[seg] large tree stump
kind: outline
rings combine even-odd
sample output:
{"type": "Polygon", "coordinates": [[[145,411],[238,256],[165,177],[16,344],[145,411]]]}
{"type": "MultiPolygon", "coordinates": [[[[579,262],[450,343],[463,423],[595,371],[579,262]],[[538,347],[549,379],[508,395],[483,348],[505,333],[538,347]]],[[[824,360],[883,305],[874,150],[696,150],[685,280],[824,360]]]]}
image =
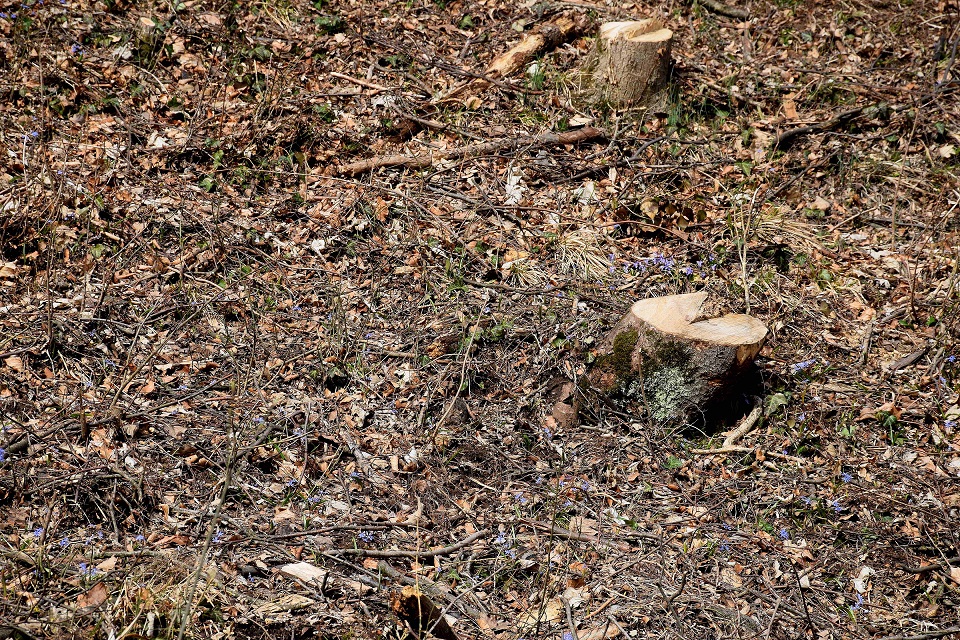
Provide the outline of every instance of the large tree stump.
{"type": "Polygon", "coordinates": [[[762,322],[748,315],[734,314],[695,322],[706,299],[704,292],[638,300],[598,346],[599,354],[589,375],[590,385],[609,395],[623,397],[644,407],[649,417],[658,423],[690,421],[743,386],[739,384],[761,348],[767,334],[767,328],[762,322]]]}
{"type": "Polygon", "coordinates": [[[650,109],[662,109],[667,103],[667,84],[670,72],[670,55],[673,32],[655,18],[638,21],[605,23],[601,26],[593,48],[581,69],[582,97],[590,103],[607,105],[613,108],[636,107],[646,107],[650,109]]]}

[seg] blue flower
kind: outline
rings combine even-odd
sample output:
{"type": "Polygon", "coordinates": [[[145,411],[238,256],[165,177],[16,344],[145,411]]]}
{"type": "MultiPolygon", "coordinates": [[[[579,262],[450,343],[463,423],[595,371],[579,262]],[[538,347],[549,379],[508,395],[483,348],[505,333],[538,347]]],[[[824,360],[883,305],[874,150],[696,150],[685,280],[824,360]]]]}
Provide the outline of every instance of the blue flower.
{"type": "Polygon", "coordinates": [[[857,593],[857,602],[850,607],[851,611],[855,611],[860,610],[864,602],[862,594],[857,593]]]}
{"type": "Polygon", "coordinates": [[[806,416],[805,412],[801,412],[797,417],[796,421],[797,423],[801,423],[805,421],[806,420],[806,416]]]}
{"type": "Polygon", "coordinates": [[[6,460],[6,452],[4,448],[0,448],[0,462],[2,462],[6,460]]]}
{"type": "Polygon", "coordinates": [[[804,361],[791,365],[791,373],[795,374],[805,370],[809,368],[816,363],[816,359],[810,359],[805,361],[804,361]]]}
{"type": "Polygon", "coordinates": [[[852,475],[848,472],[844,472],[841,476],[841,480],[845,483],[850,483],[853,479],[852,475]]]}
{"type": "Polygon", "coordinates": [[[38,539],[42,536],[44,532],[44,528],[42,527],[37,527],[33,532],[33,536],[38,539]]]}
{"type": "Polygon", "coordinates": [[[69,546],[70,542],[69,537],[65,536],[60,540],[59,545],[61,548],[65,548],[69,546]]]}
{"type": "Polygon", "coordinates": [[[145,542],[145,537],[143,534],[139,534],[135,537],[135,541],[140,542],[145,542]]]}
{"type": "Polygon", "coordinates": [[[562,636],[563,640],[574,640],[574,637],[571,631],[565,631],[562,636]]]}
{"type": "Polygon", "coordinates": [[[782,527],[778,533],[778,535],[780,539],[785,541],[790,539],[790,535],[787,529],[783,528],[782,527]]]}
{"type": "Polygon", "coordinates": [[[839,502],[840,501],[829,501],[829,505],[833,508],[834,512],[839,514],[840,513],[845,509],[839,502]]]}
{"type": "Polygon", "coordinates": [[[956,361],[956,357],[955,355],[951,355],[946,358],[946,361],[950,363],[954,363],[956,361]]]}
{"type": "Polygon", "coordinates": [[[358,538],[362,541],[366,543],[370,543],[374,541],[375,537],[374,532],[370,531],[362,531],[358,534],[358,538]]]}
{"type": "Polygon", "coordinates": [[[217,543],[221,542],[224,536],[224,533],[218,528],[215,533],[215,534],[212,539],[213,543],[217,543]]]}
{"type": "MultiPolygon", "coordinates": [[[[946,420],[944,423],[944,427],[948,429],[951,429],[957,426],[957,421],[955,420],[946,420]]],[[[1,449],[0,449],[1,452],[3,450],[1,449]]],[[[3,459],[1,458],[0,458],[1,461],[3,459]]]]}

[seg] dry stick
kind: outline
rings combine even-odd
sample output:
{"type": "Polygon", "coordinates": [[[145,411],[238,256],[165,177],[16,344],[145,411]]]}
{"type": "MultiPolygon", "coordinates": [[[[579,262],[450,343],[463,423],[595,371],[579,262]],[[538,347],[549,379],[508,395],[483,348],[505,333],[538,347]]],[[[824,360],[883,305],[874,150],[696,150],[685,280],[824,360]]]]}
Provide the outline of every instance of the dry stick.
{"type": "Polygon", "coordinates": [[[709,10],[720,15],[740,20],[750,20],[750,14],[748,10],[727,5],[716,0],[698,0],[698,3],[709,10]]]}
{"type": "Polygon", "coordinates": [[[948,558],[940,562],[918,567],[904,567],[903,569],[909,573],[916,574],[920,574],[931,571],[938,570],[949,567],[954,563],[960,563],[960,556],[956,557],[948,558]]]}
{"type": "Polygon", "coordinates": [[[579,640],[579,636],[573,619],[571,603],[566,598],[560,597],[565,609],[567,623],[573,640],[579,640]]]}
{"type": "Polygon", "coordinates": [[[628,638],[630,637],[626,631],[616,619],[612,615],[608,615],[607,620],[615,626],[619,631],[624,638],[628,638]]]}
{"type": "Polygon", "coordinates": [[[389,550],[345,549],[337,549],[328,551],[329,554],[348,554],[371,558],[404,558],[421,559],[449,555],[492,533],[490,529],[483,529],[465,538],[459,542],[439,549],[421,551],[389,550]]]}
{"type": "Polygon", "coordinates": [[[406,119],[438,132],[449,132],[476,140],[482,140],[482,137],[467,131],[460,129],[449,124],[419,117],[413,114],[401,110],[393,106],[393,111],[399,116],[406,119]]]}
{"type": "Polygon", "coordinates": [[[736,428],[728,433],[722,444],[724,448],[734,446],[737,441],[749,432],[756,423],[760,417],[762,409],[762,401],[756,398],[754,408],[742,421],[736,428]]]}
{"type": "Polygon", "coordinates": [[[879,639],[880,640],[932,640],[948,636],[954,634],[960,634],[960,627],[950,627],[952,628],[912,635],[887,636],[879,639]]]}
{"type": "Polygon", "coordinates": [[[390,87],[386,87],[337,72],[332,72],[328,75],[340,79],[371,89],[378,91],[387,91],[392,89],[390,87]]]}
{"type": "Polygon", "coordinates": [[[799,464],[807,464],[808,460],[790,455],[767,451],[756,448],[741,446],[731,446],[729,447],[723,447],[715,449],[690,449],[691,453],[702,455],[736,453],[751,453],[775,459],[793,462],[799,464]]]}
{"type": "Polygon", "coordinates": [[[526,146],[535,147],[573,144],[604,137],[604,131],[593,127],[586,127],[582,129],[560,133],[549,133],[534,137],[515,138],[467,146],[461,148],[414,156],[400,154],[376,157],[347,164],[338,168],[337,173],[355,175],[380,168],[399,166],[410,168],[422,168],[429,167],[440,160],[473,158],[497,152],[517,149],[526,146]]]}

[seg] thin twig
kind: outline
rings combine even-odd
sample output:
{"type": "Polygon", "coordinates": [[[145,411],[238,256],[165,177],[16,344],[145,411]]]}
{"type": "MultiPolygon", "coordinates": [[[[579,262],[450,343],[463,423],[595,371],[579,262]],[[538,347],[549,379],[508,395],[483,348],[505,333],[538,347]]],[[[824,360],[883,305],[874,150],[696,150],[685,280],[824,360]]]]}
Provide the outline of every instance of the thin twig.
{"type": "Polygon", "coordinates": [[[449,555],[492,533],[490,529],[483,529],[465,538],[459,542],[439,549],[420,551],[394,550],[375,550],[351,548],[330,550],[326,553],[332,554],[355,555],[371,558],[408,558],[417,559],[430,558],[449,555]]]}

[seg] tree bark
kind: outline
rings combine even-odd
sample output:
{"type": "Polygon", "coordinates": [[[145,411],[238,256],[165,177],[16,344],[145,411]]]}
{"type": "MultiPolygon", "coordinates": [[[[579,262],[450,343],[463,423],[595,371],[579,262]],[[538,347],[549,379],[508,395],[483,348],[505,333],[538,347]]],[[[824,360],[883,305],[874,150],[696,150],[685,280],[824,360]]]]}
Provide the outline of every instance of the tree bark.
{"type": "Polygon", "coordinates": [[[581,69],[581,80],[584,87],[583,98],[590,103],[610,106],[615,109],[637,107],[659,110],[665,108],[667,101],[667,87],[670,71],[670,55],[673,32],[655,18],[639,21],[606,23],[601,26],[592,51],[581,69]]]}

